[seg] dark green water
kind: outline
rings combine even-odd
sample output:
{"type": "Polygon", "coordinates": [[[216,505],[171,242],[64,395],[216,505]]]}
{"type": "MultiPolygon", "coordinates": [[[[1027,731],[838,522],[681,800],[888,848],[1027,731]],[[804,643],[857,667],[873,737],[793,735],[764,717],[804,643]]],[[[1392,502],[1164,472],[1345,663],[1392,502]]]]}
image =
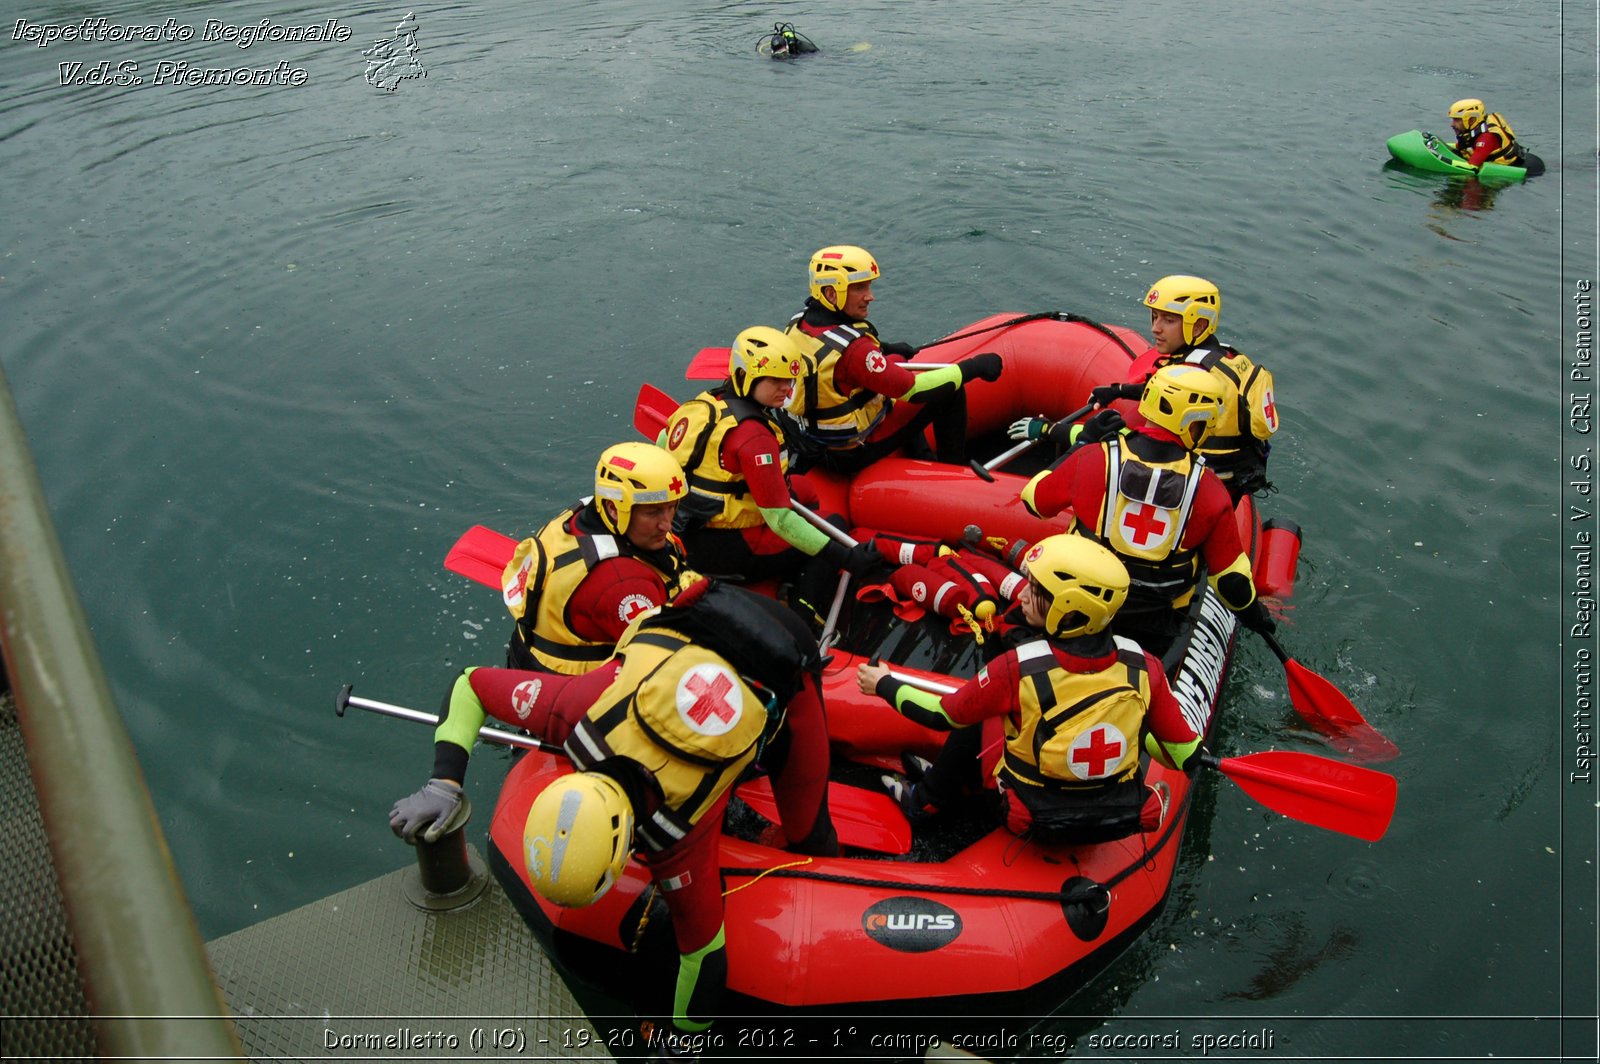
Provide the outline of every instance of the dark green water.
{"type": "MultiPolygon", "coordinates": [[[[1049,1024],[1049,1055],[1151,1059],[1199,1054],[1103,1047],[1097,1037],[1274,1031],[1273,1048],[1235,1050],[1235,1059],[1593,1055],[1596,792],[1578,760],[1589,692],[1572,626],[1589,592],[1569,459],[1593,441],[1569,415],[1586,308],[1579,284],[1596,280],[1595,3],[1331,3],[859,3],[848,5],[460,2],[416,9],[425,75],[385,93],[366,84],[361,50],[389,34],[406,8],[268,3],[79,5],[12,3],[0,42],[0,348],[96,638],[205,936],[223,934],[405,864],[384,813],[431,765],[425,729],[330,712],[337,687],[431,709],[455,668],[498,660],[506,625],[495,596],[440,569],[448,545],[474,522],[520,533],[581,492],[600,448],[631,435],[632,397],[643,379],[687,396],[680,368],[693,351],[797,310],[809,251],[837,241],[869,246],[885,268],[872,316],[889,337],[926,341],[994,311],[1067,310],[1142,328],[1144,288],[1165,272],[1201,272],[1224,290],[1223,335],[1274,368],[1282,413],[1272,509],[1307,529],[1296,608],[1283,640],[1399,744],[1400,808],[1387,838],[1371,846],[1273,816],[1218,780],[1169,908],[1150,934],[1049,1024]],[[1385,169],[1383,139],[1411,127],[1443,132],[1450,100],[1484,96],[1551,167],[1549,175],[1473,202],[1448,182],[1385,169]],[[30,44],[10,21],[74,25],[85,16],[195,27],[194,42],[30,44]],[[153,83],[160,60],[304,69],[303,85],[202,87],[153,83]],[[235,25],[342,21],[347,43],[200,42],[208,18],[235,25]],[[758,59],[752,45],[776,18],[792,19],[829,53],[791,66],[758,59]],[[138,62],[141,86],[61,86],[58,62],[138,62]]],[[[1228,692],[1221,750],[1325,749],[1295,723],[1275,658],[1246,641],[1228,692]]],[[[504,762],[478,756],[470,789],[486,814],[504,762]]]]}

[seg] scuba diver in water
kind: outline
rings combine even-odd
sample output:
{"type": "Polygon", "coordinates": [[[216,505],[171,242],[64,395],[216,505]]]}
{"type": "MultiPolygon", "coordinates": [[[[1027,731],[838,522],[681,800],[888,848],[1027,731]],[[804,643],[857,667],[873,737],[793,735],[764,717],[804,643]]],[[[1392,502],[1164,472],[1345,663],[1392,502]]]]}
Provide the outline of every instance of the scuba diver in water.
{"type": "Polygon", "coordinates": [[[763,34],[757,41],[757,51],[774,59],[788,59],[798,56],[816,53],[821,50],[811,40],[796,30],[792,22],[775,23],[773,31],[769,34],[763,34]]]}

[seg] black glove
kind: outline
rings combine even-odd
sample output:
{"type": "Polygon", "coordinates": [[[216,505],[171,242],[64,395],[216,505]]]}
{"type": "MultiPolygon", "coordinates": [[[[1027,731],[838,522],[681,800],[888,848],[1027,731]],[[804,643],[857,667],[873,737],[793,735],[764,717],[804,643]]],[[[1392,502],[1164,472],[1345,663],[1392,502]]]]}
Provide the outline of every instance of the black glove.
{"type": "Polygon", "coordinates": [[[1239,621],[1246,627],[1256,632],[1269,635],[1275,632],[1277,625],[1269,610],[1258,597],[1248,606],[1237,614],[1239,621]]]}
{"type": "Polygon", "coordinates": [[[1089,398],[1097,406],[1104,407],[1119,399],[1135,398],[1142,395],[1143,390],[1142,386],[1128,383],[1099,386],[1091,390],[1089,398]]]}
{"type": "Polygon", "coordinates": [[[1074,442],[1081,443],[1100,443],[1114,438],[1126,425],[1122,415],[1114,409],[1105,409],[1096,413],[1084,423],[1074,442]]]}
{"type": "Polygon", "coordinates": [[[891,567],[891,563],[873,547],[864,543],[860,543],[847,549],[845,557],[840,561],[840,566],[858,579],[878,575],[891,567]]]}
{"type": "Polygon", "coordinates": [[[993,352],[985,352],[974,356],[959,363],[963,384],[967,383],[976,378],[991,382],[997,380],[1001,375],[1003,364],[999,355],[993,352]]]}
{"type": "Polygon", "coordinates": [[[917,354],[920,349],[915,345],[903,342],[884,343],[880,342],[880,349],[886,354],[909,358],[917,354]]]}
{"type": "Polygon", "coordinates": [[[859,543],[849,548],[831,539],[818,556],[830,566],[848,571],[853,577],[863,578],[881,571],[889,562],[875,549],[869,543],[859,543]]]}

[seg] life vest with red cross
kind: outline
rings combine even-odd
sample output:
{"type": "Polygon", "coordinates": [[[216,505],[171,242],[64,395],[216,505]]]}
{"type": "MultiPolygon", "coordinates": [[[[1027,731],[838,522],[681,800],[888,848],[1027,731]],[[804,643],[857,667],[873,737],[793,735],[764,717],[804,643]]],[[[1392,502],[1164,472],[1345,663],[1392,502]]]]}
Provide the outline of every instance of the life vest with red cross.
{"type": "Polygon", "coordinates": [[[665,550],[643,554],[624,536],[585,532],[577,518],[591,501],[586,498],[564,511],[519,545],[502,573],[503,600],[516,623],[510,654],[514,667],[566,675],[581,675],[594,669],[611,657],[613,645],[583,639],[572,630],[566,610],[570,599],[590,570],[608,559],[634,557],[659,573],[669,594],[675,590],[687,571],[681,543],[672,537],[665,550]]]}
{"type": "Polygon", "coordinates": [[[1067,790],[1095,790],[1134,779],[1139,772],[1141,733],[1150,695],[1145,655],[1135,642],[1116,638],[1116,661],[1106,669],[1085,674],[1062,669],[1047,638],[1029,641],[1016,648],[1020,676],[1018,716],[1008,722],[1006,747],[996,772],[1004,783],[1019,789],[1053,788],[1067,790]]]}
{"type": "Polygon", "coordinates": [[[1104,444],[1107,475],[1104,499],[1091,536],[1117,554],[1130,573],[1129,606],[1136,609],[1158,603],[1171,604],[1194,586],[1197,572],[1196,552],[1181,545],[1205,466],[1205,460],[1187,451],[1172,462],[1148,462],[1136,456],[1115,439],[1104,444]]]}
{"type": "Polygon", "coordinates": [[[1197,451],[1225,483],[1236,480],[1252,484],[1264,478],[1269,439],[1280,427],[1272,373],[1235,349],[1220,345],[1194,348],[1182,357],[1182,362],[1207,369],[1227,383],[1219,418],[1197,451]]]}
{"type": "Polygon", "coordinates": [[[679,519],[674,526],[680,531],[700,528],[748,528],[763,524],[765,519],[750,494],[744,474],[729,471],[722,467],[721,452],[727,434],[745,420],[760,420],[773,435],[778,443],[780,471],[787,472],[788,460],[782,428],[766,409],[748,398],[739,397],[722,387],[704,392],[680,406],[668,420],[667,449],[685,470],[691,495],[679,506],[679,519]]]}
{"type": "MultiPolygon", "coordinates": [[[[831,449],[842,450],[857,446],[867,439],[893,407],[893,400],[868,389],[858,387],[846,395],[835,382],[835,371],[843,352],[864,336],[877,337],[876,330],[869,322],[840,323],[815,331],[804,326],[804,311],[791,318],[786,331],[809,356],[816,368],[801,381],[789,405],[789,413],[799,419],[805,436],[831,449]]],[[[875,353],[872,357],[885,357],[875,353]]]]}
{"type": "Polygon", "coordinates": [[[668,627],[648,624],[653,615],[645,615],[628,628],[615,649],[623,662],[612,682],[574,729],[565,747],[577,770],[587,770],[610,758],[627,758],[642,769],[658,799],[651,814],[637,818],[637,836],[649,849],[662,850],[681,840],[753,760],[769,723],[769,708],[726,659],[668,627]]]}

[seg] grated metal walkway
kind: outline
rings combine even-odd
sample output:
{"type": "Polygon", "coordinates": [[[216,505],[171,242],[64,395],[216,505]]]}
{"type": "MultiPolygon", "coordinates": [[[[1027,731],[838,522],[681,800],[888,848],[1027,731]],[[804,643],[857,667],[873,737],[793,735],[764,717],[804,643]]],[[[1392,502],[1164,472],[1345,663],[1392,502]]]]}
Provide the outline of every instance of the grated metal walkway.
{"type": "Polygon", "coordinates": [[[253,1061],[611,1059],[579,1005],[498,884],[490,877],[481,896],[461,910],[425,914],[406,899],[408,879],[414,887],[417,870],[408,867],[211,942],[208,950],[216,978],[233,1012],[240,1037],[253,1061]]]}
{"type": "Polygon", "coordinates": [[[0,1011],[0,1059],[31,1057],[53,1060],[91,1060],[100,1052],[78,971],[77,953],[56,877],[9,684],[0,699],[0,854],[0,938],[0,1011]]]}

